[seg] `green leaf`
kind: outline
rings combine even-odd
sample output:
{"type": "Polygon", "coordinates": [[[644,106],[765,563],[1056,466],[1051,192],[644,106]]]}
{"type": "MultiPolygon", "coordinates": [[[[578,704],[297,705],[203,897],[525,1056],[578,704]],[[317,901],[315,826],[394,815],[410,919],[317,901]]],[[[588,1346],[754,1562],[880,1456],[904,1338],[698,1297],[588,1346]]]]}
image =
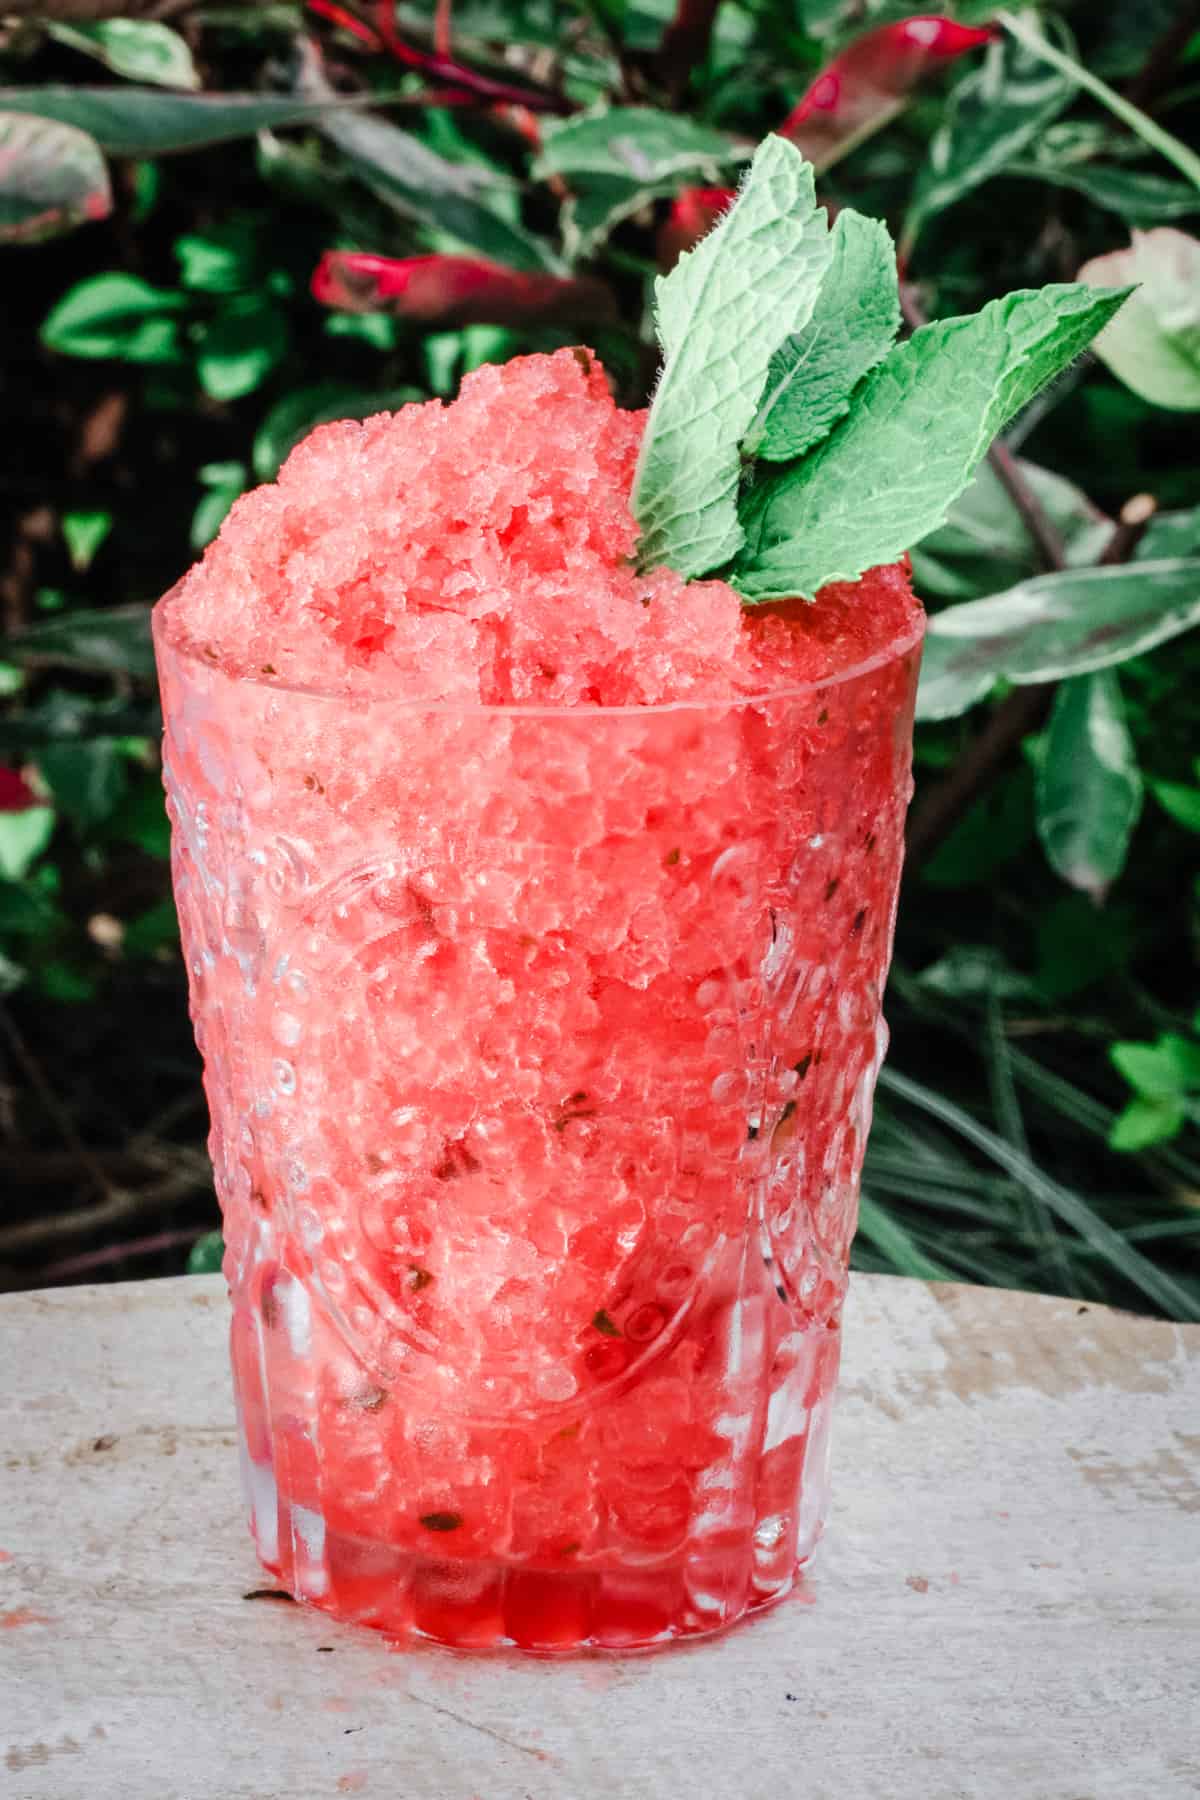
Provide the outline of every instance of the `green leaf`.
{"type": "Polygon", "coordinates": [[[242,305],[231,306],[216,315],[205,327],[196,358],[197,374],[203,390],[213,398],[224,402],[238,399],[258,388],[287,353],[289,337],[286,317],[271,302],[253,299],[242,305]]]}
{"type": "Polygon", "coordinates": [[[1200,620],[1200,559],[1166,559],[1155,562],[1063,571],[1036,577],[1002,593],[944,609],[930,619],[926,635],[917,703],[918,719],[955,718],[984,696],[1001,676],[1018,684],[1052,681],[1115,666],[1181,633],[1200,620]]]}
{"type": "Polygon", "coordinates": [[[1074,893],[1041,910],[1037,919],[1038,964],[1035,982],[1043,998],[1057,1004],[1095,986],[1126,966],[1130,955],[1128,914],[1111,905],[1099,911],[1091,900],[1074,893]]]}
{"type": "Polygon", "coordinates": [[[734,556],[742,540],[736,509],[741,462],[738,448],[762,392],[772,354],[784,336],[808,323],[831,254],[824,212],[816,209],[812,168],[781,138],[769,137],[758,150],[739,199],[715,230],[656,284],[657,324],[665,364],[647,421],[633,487],[632,507],[643,531],[639,551],[643,565],[665,563],[684,576],[700,576],[734,556]]]}
{"type": "Polygon", "coordinates": [[[214,294],[233,294],[251,287],[258,273],[263,246],[261,227],[258,219],[237,216],[217,222],[206,230],[182,235],[174,239],[173,252],[180,266],[180,280],[183,287],[193,291],[214,294]]]}
{"type": "Polygon", "coordinates": [[[1187,830],[1200,833],[1200,788],[1181,783],[1162,781],[1155,781],[1150,784],[1156,800],[1170,816],[1187,830]]]}
{"type": "Polygon", "coordinates": [[[321,121],[323,134],[341,149],[365,184],[380,198],[399,213],[447,235],[465,247],[516,269],[560,271],[560,262],[550,245],[506,219],[488,203],[486,195],[507,190],[491,171],[465,163],[453,163],[437,155],[415,137],[379,117],[332,112],[321,121]]]}
{"type": "Polygon", "coordinates": [[[1037,783],[1037,823],[1039,836],[1051,866],[1067,883],[1099,900],[1124,867],[1131,835],[1142,806],[1143,786],[1132,737],[1126,724],[1118,677],[1109,669],[1065,681],[1056,694],[1037,783]]]}
{"type": "Polygon", "coordinates": [[[90,133],[102,150],[119,157],[147,157],[208,147],[255,135],[261,129],[320,122],[333,113],[363,105],[362,97],[299,98],[245,93],[186,95],[145,87],[85,87],[49,85],[0,89],[0,106],[72,125],[90,133]]]}
{"type": "Polygon", "coordinates": [[[68,816],[80,831],[86,833],[110,819],[124,797],[128,786],[127,766],[118,741],[111,738],[96,738],[87,742],[54,746],[41,751],[38,756],[38,767],[61,811],[68,816]]]}
{"type": "Polygon", "coordinates": [[[1139,1097],[1131,1101],[1114,1120],[1107,1137],[1108,1147],[1120,1152],[1139,1152],[1177,1136],[1186,1119],[1185,1103],[1179,1098],[1151,1100],[1139,1097]]]}
{"type": "Polygon", "coordinates": [[[922,1251],[909,1232],[894,1213],[864,1191],[860,1194],[858,1221],[860,1231],[886,1259],[897,1274],[921,1280],[944,1280],[952,1278],[952,1271],[922,1251]]]}
{"type": "Polygon", "coordinates": [[[1077,89],[1072,79],[1008,39],[990,44],[981,63],[960,80],[952,92],[941,123],[930,142],[926,160],[918,172],[901,240],[906,258],[927,221],[1000,172],[1069,104],[1077,89]]]}
{"type": "Polygon", "coordinates": [[[171,88],[200,89],[201,79],[186,41],[171,27],[156,21],[115,17],[88,24],[48,23],[48,34],[59,42],[99,60],[114,73],[134,81],[144,81],[171,88]]]}
{"type": "Polygon", "coordinates": [[[35,661],[88,671],[99,670],[153,678],[155,670],[147,605],[135,605],[64,613],[11,637],[7,646],[10,657],[17,662],[35,661]]]}
{"type": "Polygon", "coordinates": [[[887,354],[900,326],[895,250],[886,226],[848,209],[839,213],[831,233],[832,256],[809,322],[801,331],[787,338],[771,356],[766,384],[743,445],[743,453],[777,461],[800,456],[827,435],[835,423],[849,410],[852,392],[863,376],[887,354]]]}
{"type": "Polygon", "coordinates": [[[12,882],[19,882],[48,845],[54,829],[55,813],[52,807],[38,805],[18,811],[0,813],[0,877],[12,882]]]}
{"type": "Polygon", "coordinates": [[[742,506],[746,543],[730,579],[750,602],[795,596],[811,597],[830,580],[853,580],[875,565],[891,562],[942,523],[998,431],[1079,353],[1122,304],[1124,291],[1102,295],[1077,284],[1011,293],[974,315],[929,324],[898,346],[866,377],[848,418],[801,463],[758,482],[742,506]]]}
{"type": "Polygon", "coordinates": [[[47,348],[68,355],[96,359],[109,357],[128,362],[153,364],[179,360],[177,313],[187,304],[182,295],[155,287],[136,276],[116,271],[87,277],[73,287],[52,309],[41,327],[41,340],[47,348]]]}
{"type": "Polygon", "coordinates": [[[1100,163],[1065,164],[1046,159],[1008,164],[1002,172],[1007,176],[1026,178],[1080,193],[1098,207],[1116,213],[1132,225],[1145,227],[1200,213],[1200,190],[1180,181],[1100,163]]]}
{"type": "Polygon", "coordinates": [[[216,536],[225,518],[235,502],[245,490],[247,471],[242,463],[207,465],[197,472],[207,490],[197,504],[190,524],[189,541],[192,549],[199,552],[216,536]]]}
{"type": "Polygon", "coordinates": [[[1080,280],[1102,288],[1114,280],[1138,285],[1129,303],[1096,339],[1095,352],[1134,393],[1156,405],[1177,410],[1200,409],[1200,240],[1166,226],[1147,232],[1134,232],[1131,247],[1095,258],[1079,269],[1080,280]]]}
{"type": "Polygon", "coordinates": [[[107,822],[107,836],[112,840],[135,845],[147,855],[164,861],[170,853],[170,833],[162,783],[157,771],[144,771],[131,785],[107,822]]]}
{"type": "Polygon", "coordinates": [[[112,195],[107,169],[98,144],[84,131],[17,111],[0,111],[0,244],[39,243],[87,221],[104,219],[112,210],[112,195]]]}
{"type": "MultiPolygon", "coordinates": [[[[1155,1043],[1119,1042],[1110,1046],[1110,1060],[1133,1089],[1145,1099],[1164,1100],[1182,1096],[1192,1082],[1189,1069],[1163,1037],[1155,1043]]],[[[1178,1043],[1187,1048],[1186,1040],[1178,1039],[1178,1043]]],[[[1194,1078],[1200,1081],[1200,1071],[1194,1078]]]]}
{"type": "Polygon", "coordinates": [[[1032,15],[1016,14],[1002,9],[995,12],[995,18],[1025,48],[1073,80],[1103,105],[1146,143],[1170,161],[1194,185],[1200,187],[1200,157],[1124,96],[1117,93],[1088,69],[1044,37],[1032,15]]]}
{"type": "Polygon", "coordinates": [[[72,565],[78,572],[85,572],[90,566],[97,552],[110,533],[113,523],[113,514],[100,510],[66,512],[62,518],[62,531],[72,565]]]}
{"type": "Polygon", "coordinates": [[[748,159],[748,150],[729,135],[679,114],[639,106],[615,107],[543,125],[543,144],[532,166],[533,179],[546,180],[558,175],[572,181],[581,176],[613,177],[642,186],[667,179],[706,178],[715,182],[723,170],[748,159]]]}
{"type": "Polygon", "coordinates": [[[592,256],[617,225],[656,200],[671,198],[678,193],[679,178],[673,175],[658,182],[641,183],[619,176],[590,176],[576,182],[563,210],[563,237],[572,262],[592,256]]]}
{"type": "Polygon", "coordinates": [[[205,1233],[196,1239],[189,1252],[185,1271],[190,1275],[204,1275],[220,1273],[224,1251],[222,1232],[218,1229],[205,1233]]]}
{"type": "Polygon", "coordinates": [[[345,419],[364,419],[385,410],[396,410],[408,403],[425,399],[426,395],[416,388],[365,389],[333,380],[326,380],[293,391],[282,398],[270,411],[257,432],[252,452],[254,471],[260,481],[272,481],[291,449],[319,424],[345,419]]]}
{"type": "Polygon", "coordinates": [[[179,943],[179,930],[177,916],[173,901],[165,899],[128,922],[122,944],[125,955],[129,957],[153,957],[177,947],[179,943]]]}
{"type": "MultiPolygon", "coordinates": [[[[945,524],[922,540],[912,551],[914,585],[923,598],[950,600],[972,599],[1000,590],[1039,573],[1043,566],[1036,546],[990,461],[983,461],[969,486],[950,508],[945,524]]],[[[1019,458],[1016,466],[1060,536],[1069,566],[1094,565],[1108,542],[1115,526],[1080,489],[1061,475],[1019,458]]]]}
{"type": "Polygon", "coordinates": [[[1133,558],[1137,561],[1150,561],[1168,558],[1200,557],[1200,506],[1189,509],[1162,512],[1154,515],[1136,546],[1133,558]]]}

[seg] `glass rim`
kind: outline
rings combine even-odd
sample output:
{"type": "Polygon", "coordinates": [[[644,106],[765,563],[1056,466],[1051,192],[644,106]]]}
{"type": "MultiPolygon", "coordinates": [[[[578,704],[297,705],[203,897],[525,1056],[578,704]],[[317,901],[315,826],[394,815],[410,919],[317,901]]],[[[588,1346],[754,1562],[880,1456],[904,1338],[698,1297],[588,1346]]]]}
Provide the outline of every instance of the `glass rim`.
{"type": "Polygon", "coordinates": [[[234,683],[347,706],[361,712],[384,706],[391,713],[510,717],[541,717],[561,720],[646,716],[684,712],[717,712],[773,704],[823,693],[898,661],[922,643],[928,619],[922,607],[909,630],[897,634],[872,654],[822,677],[756,693],[674,699],[650,703],[592,704],[498,703],[473,700],[429,700],[380,694],[361,694],[244,670],[233,671],[201,654],[190,637],[174,626],[172,604],[187,576],[182,577],[152,606],[151,617],[156,655],[159,640],[183,661],[234,683]]]}

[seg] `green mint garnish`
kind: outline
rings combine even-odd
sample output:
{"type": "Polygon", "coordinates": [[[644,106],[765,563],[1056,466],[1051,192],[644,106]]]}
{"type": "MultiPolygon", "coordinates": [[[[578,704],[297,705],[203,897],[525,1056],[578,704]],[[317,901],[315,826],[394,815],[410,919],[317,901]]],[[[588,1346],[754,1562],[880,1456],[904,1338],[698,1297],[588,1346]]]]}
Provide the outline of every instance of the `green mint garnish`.
{"type": "Polygon", "coordinates": [[[642,529],[640,556],[645,567],[664,562],[686,577],[700,576],[731,560],[742,544],[736,504],[742,464],[738,448],[756,410],[772,355],[784,337],[801,330],[810,317],[832,251],[824,213],[816,208],[812,169],[792,146],[774,136],[759,147],[743,191],[719,227],[656,285],[657,324],[664,355],[663,372],[650,410],[633,487],[633,507],[642,529]]]}
{"type": "Polygon", "coordinates": [[[642,568],[664,563],[689,579],[720,570],[748,603],[814,595],[828,581],[856,579],[875,565],[892,562],[942,522],[998,432],[1090,343],[1131,291],[1064,285],[1010,294],[969,317],[934,322],[892,348],[899,311],[893,253],[885,226],[845,210],[830,234],[815,201],[812,169],[790,143],[772,136],[759,147],[739,199],[713,232],[656,287],[664,370],[649,414],[633,490],[642,568]]]}
{"type": "Polygon", "coordinates": [[[974,315],[929,324],[894,349],[863,383],[847,418],[810,456],[763,479],[748,492],[741,511],[747,540],[729,578],[747,600],[762,601],[799,595],[810,599],[827,581],[855,579],[874,565],[890,563],[945,520],[949,506],[966,487],[993,438],[1034,395],[1077,356],[1123,303],[1128,290],[1092,290],[1080,284],[1011,293],[974,315]]]}
{"type": "Polygon", "coordinates": [[[886,226],[848,209],[838,215],[831,234],[832,258],[807,326],[786,338],[771,357],[766,384],[743,445],[743,453],[775,461],[795,459],[821,440],[849,409],[853,388],[890,350],[899,328],[900,316],[895,250],[886,226]]]}

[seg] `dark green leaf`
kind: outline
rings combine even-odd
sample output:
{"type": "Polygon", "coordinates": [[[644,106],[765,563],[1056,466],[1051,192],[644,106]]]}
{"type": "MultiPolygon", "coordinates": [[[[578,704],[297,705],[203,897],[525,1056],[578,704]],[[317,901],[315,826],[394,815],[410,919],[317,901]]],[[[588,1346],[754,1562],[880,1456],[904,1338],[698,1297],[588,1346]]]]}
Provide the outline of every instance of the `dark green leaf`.
{"type": "Polygon", "coordinates": [[[1070,102],[1076,90],[1073,81],[1008,39],[992,43],[979,66],[971,69],[953,90],[943,121],[931,141],[926,162],[918,173],[901,241],[907,256],[928,220],[1004,169],[1070,102]]]}
{"type": "Polygon", "coordinates": [[[1056,694],[1037,782],[1037,820],[1039,836],[1053,869],[1071,885],[1099,900],[1124,867],[1132,832],[1142,806],[1143,786],[1132,738],[1126,723],[1118,677],[1112,670],[1102,670],[1064,682],[1056,694]]]}
{"type": "Polygon", "coordinates": [[[146,854],[160,860],[167,859],[170,849],[170,831],[161,779],[156,770],[145,773],[128,787],[124,797],[108,821],[107,836],[116,841],[134,844],[146,854]]]}
{"type": "Polygon", "coordinates": [[[189,1275],[203,1275],[220,1273],[224,1250],[222,1231],[218,1229],[210,1231],[197,1238],[190,1250],[187,1258],[186,1271],[189,1275]]]}
{"type": "Polygon", "coordinates": [[[198,89],[202,83],[186,41],[169,26],[157,21],[115,17],[90,23],[50,23],[46,29],[58,41],[102,62],[114,73],[134,81],[144,81],[171,88],[198,89]]]}
{"type": "Polygon", "coordinates": [[[117,271],[84,278],[56,304],[42,325],[41,336],[46,347],[67,355],[155,364],[179,359],[177,314],[186,304],[182,295],[155,287],[136,276],[117,271]]]}
{"type": "Polygon", "coordinates": [[[970,809],[925,864],[921,872],[922,880],[931,887],[961,888],[980,887],[992,882],[998,871],[1027,852],[1034,836],[1032,778],[1028,769],[1018,769],[989,789],[970,809]]]}
{"type": "Polygon", "coordinates": [[[1046,1000],[1059,1002],[1084,992],[1126,965],[1129,957],[1128,924],[1126,916],[1112,905],[1100,910],[1081,895],[1070,895],[1041,911],[1037,920],[1037,987],[1046,1000]]]}
{"type": "Polygon", "coordinates": [[[87,670],[105,670],[152,678],[155,671],[149,624],[149,607],[139,605],[64,613],[9,639],[9,655],[18,662],[35,661],[87,670]]]}
{"type": "Polygon", "coordinates": [[[205,326],[196,357],[197,373],[203,390],[216,400],[229,401],[238,399],[258,388],[287,353],[288,331],[286,316],[269,301],[253,300],[226,308],[205,326]]]}
{"type": "Polygon", "coordinates": [[[55,815],[53,807],[38,805],[20,811],[0,812],[0,877],[9,882],[19,882],[46,848],[53,834],[55,815]]]}
{"type": "MultiPolygon", "coordinates": [[[[990,461],[983,461],[969,487],[951,507],[945,524],[915,547],[912,553],[914,585],[922,597],[949,600],[973,599],[1005,588],[1040,573],[1042,564],[1036,545],[990,461]]],[[[1085,566],[1097,562],[1115,527],[1074,484],[1050,470],[1018,458],[1017,468],[1060,536],[1069,566],[1085,566]]]]}
{"type": "Polygon", "coordinates": [[[104,219],[112,211],[112,196],[107,169],[98,144],[86,132],[15,110],[0,111],[0,243],[36,243],[60,234],[86,221],[104,219]]]}
{"type": "Polygon", "coordinates": [[[516,269],[559,271],[559,263],[551,246],[504,217],[488,200],[504,190],[495,175],[481,167],[446,161],[409,133],[378,117],[334,112],[322,120],[322,132],[343,151],[362,180],[380,198],[401,213],[479,253],[516,269]]]}
{"type": "Polygon", "coordinates": [[[1138,562],[1180,557],[1200,557],[1200,506],[1187,510],[1159,512],[1153,517],[1137,545],[1134,554],[1138,562]]]}
{"type": "Polygon", "coordinates": [[[48,747],[38,754],[38,767],[58,806],[84,834],[110,819],[126,793],[128,782],[126,761],[118,741],[108,738],[96,738],[86,742],[48,747]]]}
{"type": "Polygon", "coordinates": [[[238,216],[214,224],[205,230],[183,234],[175,239],[173,250],[180,267],[180,283],[189,290],[215,294],[232,294],[252,286],[258,273],[263,249],[261,230],[257,219],[238,216]]]}
{"type": "Polygon", "coordinates": [[[159,956],[162,952],[176,949],[179,944],[178,920],[173,902],[167,898],[130,921],[126,927],[122,947],[126,956],[135,958],[159,956]]]}
{"type": "Polygon", "coordinates": [[[539,181],[560,175],[573,184],[579,178],[601,177],[644,187],[670,180],[678,187],[686,179],[716,181],[724,170],[748,159],[749,149],[728,135],[678,114],[641,107],[616,107],[547,124],[532,173],[539,181]]]}
{"type": "Polygon", "coordinates": [[[1200,833],[1200,788],[1181,783],[1161,781],[1156,781],[1150,784],[1156,800],[1173,819],[1187,830],[1200,833]]]}
{"type": "Polygon", "coordinates": [[[124,157],[147,157],[207,147],[251,136],[261,129],[320,122],[332,112],[363,104],[360,99],[312,99],[242,93],[185,95],[148,87],[83,87],[51,85],[0,90],[0,106],[72,125],[89,133],[106,153],[124,157]]]}
{"type": "Polygon", "coordinates": [[[1112,667],[1181,633],[1200,620],[1200,559],[1165,559],[1161,561],[1057,572],[1031,579],[1004,593],[944,609],[929,620],[916,708],[920,719],[956,717],[984,696],[1001,676],[1018,684],[1050,681],[1112,667]]]}
{"type": "Polygon", "coordinates": [[[1122,216],[1130,225],[1146,227],[1200,213],[1200,191],[1181,181],[1098,163],[1064,164],[1048,160],[1008,164],[1002,172],[1079,192],[1097,206],[1122,216]]]}

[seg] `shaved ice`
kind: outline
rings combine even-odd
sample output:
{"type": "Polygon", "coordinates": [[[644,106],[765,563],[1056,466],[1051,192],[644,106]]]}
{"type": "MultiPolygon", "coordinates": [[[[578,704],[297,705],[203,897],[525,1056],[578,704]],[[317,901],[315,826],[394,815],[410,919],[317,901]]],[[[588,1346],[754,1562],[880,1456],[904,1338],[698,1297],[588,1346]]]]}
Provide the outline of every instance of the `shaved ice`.
{"type": "Polygon", "coordinates": [[[457,399],[317,429],[270,484],[239,500],[203,560],[155,610],[176,891],[212,1122],[211,1150],[224,1221],[244,1477],[260,1557],[298,1597],[402,1638],[549,1652],[636,1647],[711,1632],[787,1593],[820,1533],[848,1251],[883,1030],[880,1018],[900,867],[921,614],[901,564],[801,603],[746,609],[727,584],[638,571],[629,493],[644,415],[619,411],[595,358],[580,349],[476,370],[457,399]]]}

